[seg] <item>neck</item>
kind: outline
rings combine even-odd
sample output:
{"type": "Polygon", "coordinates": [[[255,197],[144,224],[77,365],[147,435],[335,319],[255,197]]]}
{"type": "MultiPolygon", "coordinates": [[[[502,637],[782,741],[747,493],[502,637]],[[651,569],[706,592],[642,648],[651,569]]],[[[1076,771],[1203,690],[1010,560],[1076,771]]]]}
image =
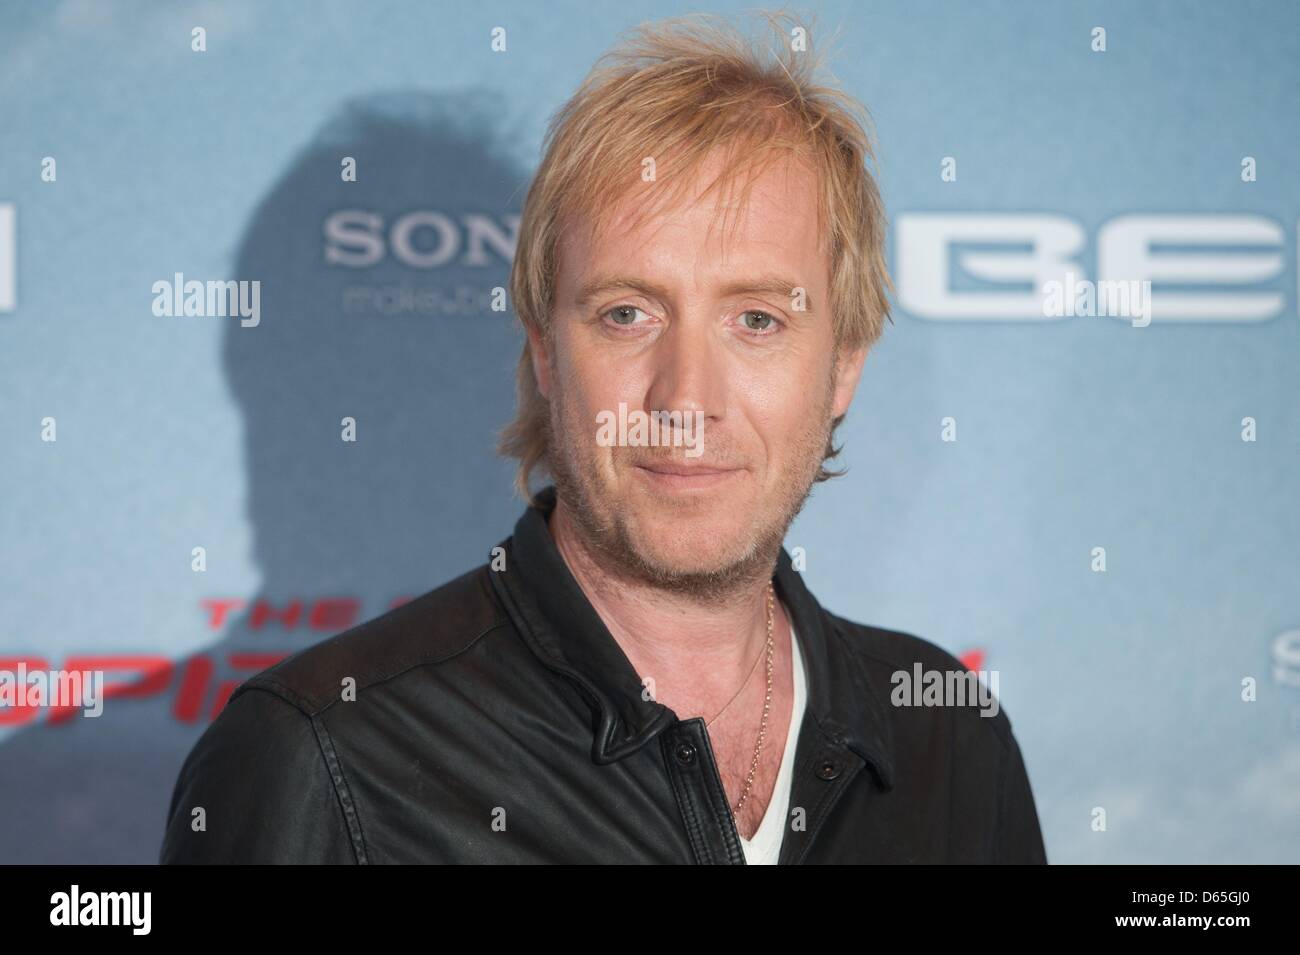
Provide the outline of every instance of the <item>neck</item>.
{"type": "MultiPolygon", "coordinates": [[[[738,580],[734,590],[712,599],[670,591],[611,569],[608,562],[595,558],[562,500],[558,500],[547,524],[560,554],[586,596],[642,679],[653,679],[654,696],[684,719],[700,715],[710,719],[732,696],[754,668],[755,660],[764,653],[767,637],[767,587],[771,574],[760,580],[738,580]]],[[[789,638],[789,626],[779,599],[773,601],[773,637],[778,650],[789,638]]],[[[756,680],[762,682],[763,663],[758,662],[756,680]]]]}

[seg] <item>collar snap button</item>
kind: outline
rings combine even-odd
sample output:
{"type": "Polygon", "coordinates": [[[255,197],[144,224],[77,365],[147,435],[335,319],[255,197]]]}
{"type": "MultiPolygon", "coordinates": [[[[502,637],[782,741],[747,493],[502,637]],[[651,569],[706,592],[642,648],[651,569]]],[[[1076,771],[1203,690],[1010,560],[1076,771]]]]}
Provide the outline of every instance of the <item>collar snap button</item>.
{"type": "Polygon", "coordinates": [[[675,757],[680,764],[687,765],[695,761],[696,753],[696,747],[688,741],[679,742],[675,750],[675,757]]]}
{"type": "Polygon", "coordinates": [[[818,768],[817,773],[818,777],[824,780],[834,780],[840,773],[840,769],[838,765],[830,761],[824,761],[818,768]]]}

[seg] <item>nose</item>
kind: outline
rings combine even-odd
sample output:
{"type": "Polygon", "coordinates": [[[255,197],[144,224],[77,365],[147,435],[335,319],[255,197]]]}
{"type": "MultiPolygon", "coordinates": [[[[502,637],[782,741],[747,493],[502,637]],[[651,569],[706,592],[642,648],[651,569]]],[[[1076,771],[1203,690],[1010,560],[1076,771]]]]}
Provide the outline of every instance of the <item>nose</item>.
{"type": "Polygon", "coordinates": [[[693,419],[713,421],[721,418],[725,412],[726,380],[722,348],[706,321],[692,316],[679,317],[656,342],[651,357],[652,365],[649,389],[645,397],[646,410],[652,412],[680,412],[691,415],[693,419]]]}

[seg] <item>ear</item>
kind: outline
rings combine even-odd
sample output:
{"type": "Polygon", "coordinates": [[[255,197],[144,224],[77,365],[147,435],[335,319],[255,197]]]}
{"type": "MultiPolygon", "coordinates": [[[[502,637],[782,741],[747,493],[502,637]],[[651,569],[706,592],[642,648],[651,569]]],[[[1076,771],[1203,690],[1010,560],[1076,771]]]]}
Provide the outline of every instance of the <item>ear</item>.
{"type": "Polygon", "coordinates": [[[835,376],[835,389],[832,418],[838,418],[846,413],[854,395],[862,370],[868,350],[866,345],[849,351],[841,351],[836,363],[835,376]]]}
{"type": "Polygon", "coordinates": [[[539,330],[530,324],[527,328],[530,355],[535,379],[539,390],[543,397],[549,400],[551,387],[550,374],[550,356],[543,336],[539,330]]]}

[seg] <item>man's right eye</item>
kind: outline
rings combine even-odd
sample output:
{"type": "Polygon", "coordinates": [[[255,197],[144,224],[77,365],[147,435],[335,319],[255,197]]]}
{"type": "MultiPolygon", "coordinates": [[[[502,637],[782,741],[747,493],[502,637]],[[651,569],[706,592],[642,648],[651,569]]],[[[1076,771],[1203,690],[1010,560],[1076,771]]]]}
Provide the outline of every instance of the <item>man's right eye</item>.
{"type": "Polygon", "coordinates": [[[617,306],[604,313],[606,317],[610,317],[614,324],[625,326],[631,326],[637,323],[634,317],[639,313],[644,316],[646,314],[641,310],[633,306],[617,306]]]}

